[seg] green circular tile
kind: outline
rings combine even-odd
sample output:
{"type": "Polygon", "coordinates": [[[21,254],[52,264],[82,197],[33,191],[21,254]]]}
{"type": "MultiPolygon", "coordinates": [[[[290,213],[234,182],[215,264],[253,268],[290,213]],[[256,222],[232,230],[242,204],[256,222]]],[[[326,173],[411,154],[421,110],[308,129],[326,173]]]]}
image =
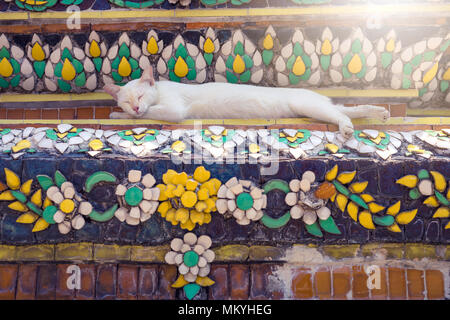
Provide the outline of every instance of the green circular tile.
{"type": "Polygon", "coordinates": [[[137,206],[143,199],[143,193],[141,189],[137,187],[133,187],[129,189],[128,189],[125,194],[125,202],[131,206],[137,206]]]}
{"type": "Polygon", "coordinates": [[[186,252],[183,257],[184,264],[189,267],[193,267],[197,265],[199,258],[198,254],[194,251],[191,250],[186,252]]]}
{"type": "Polygon", "coordinates": [[[243,192],[237,196],[236,202],[238,207],[242,210],[246,210],[250,209],[253,205],[254,201],[252,197],[249,193],[243,192]]]}

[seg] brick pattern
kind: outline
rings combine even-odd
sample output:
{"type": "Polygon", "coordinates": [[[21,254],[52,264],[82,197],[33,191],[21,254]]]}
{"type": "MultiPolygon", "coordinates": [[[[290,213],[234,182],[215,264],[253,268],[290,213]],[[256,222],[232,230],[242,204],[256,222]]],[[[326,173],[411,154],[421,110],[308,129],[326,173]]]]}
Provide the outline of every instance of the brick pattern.
{"type": "MultiPolygon", "coordinates": [[[[363,266],[359,265],[338,267],[334,266],[323,266],[315,269],[306,267],[293,268],[290,292],[285,296],[286,292],[271,280],[278,265],[274,263],[261,263],[257,264],[213,264],[209,276],[217,283],[211,287],[203,289],[206,294],[201,295],[203,299],[214,300],[240,299],[244,300],[275,299],[408,299],[445,299],[445,285],[443,272],[439,270],[419,270],[410,268],[381,268],[381,279],[380,288],[369,290],[366,284],[367,278],[363,266]]],[[[47,300],[74,299],[80,300],[99,299],[177,299],[184,296],[170,286],[177,277],[176,267],[158,264],[80,264],[81,276],[81,289],[71,289],[67,288],[67,280],[71,274],[66,272],[69,264],[32,263],[28,264],[0,264],[0,300],[13,299],[43,299],[47,300]]]]}

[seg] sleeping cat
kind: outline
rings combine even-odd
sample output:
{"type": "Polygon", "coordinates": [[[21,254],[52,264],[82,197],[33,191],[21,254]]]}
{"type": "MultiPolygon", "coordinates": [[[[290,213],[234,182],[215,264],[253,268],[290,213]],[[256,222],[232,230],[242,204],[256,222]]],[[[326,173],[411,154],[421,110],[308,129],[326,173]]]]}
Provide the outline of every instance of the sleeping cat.
{"type": "Polygon", "coordinates": [[[352,118],[376,118],[384,121],[389,118],[389,112],[383,107],[368,105],[362,105],[355,107],[345,107],[341,105],[333,104],[329,98],[309,90],[293,88],[278,88],[216,82],[201,84],[185,84],[167,81],[161,81],[155,82],[153,75],[153,68],[145,69],[141,78],[131,81],[122,87],[112,84],[107,84],[103,89],[117,101],[118,106],[123,109],[124,113],[116,112],[111,113],[109,117],[114,119],[141,118],[173,122],[178,122],[188,119],[221,119],[238,118],[242,119],[259,118],[270,119],[304,117],[308,117],[338,125],[341,133],[347,138],[351,136],[353,132],[352,118]]]}

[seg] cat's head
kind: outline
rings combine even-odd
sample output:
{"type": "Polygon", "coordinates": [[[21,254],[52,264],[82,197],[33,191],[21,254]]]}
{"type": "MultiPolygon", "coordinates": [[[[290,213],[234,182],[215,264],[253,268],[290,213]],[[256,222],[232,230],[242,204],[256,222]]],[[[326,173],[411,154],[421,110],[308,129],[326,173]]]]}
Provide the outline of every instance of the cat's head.
{"type": "Polygon", "coordinates": [[[144,70],[140,79],[132,80],[122,87],[114,84],[108,84],[104,86],[104,90],[109,94],[117,101],[117,105],[123,109],[123,111],[135,117],[139,117],[146,113],[149,107],[156,104],[158,98],[157,91],[155,87],[155,81],[153,75],[153,70],[151,67],[144,70]]]}

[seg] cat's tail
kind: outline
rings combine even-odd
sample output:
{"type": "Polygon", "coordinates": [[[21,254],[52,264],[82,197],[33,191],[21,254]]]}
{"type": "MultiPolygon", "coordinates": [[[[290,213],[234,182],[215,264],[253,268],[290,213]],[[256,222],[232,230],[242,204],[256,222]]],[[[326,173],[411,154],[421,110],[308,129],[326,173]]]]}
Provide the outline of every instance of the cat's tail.
{"type": "Polygon", "coordinates": [[[352,107],[348,107],[341,105],[336,105],[340,111],[352,119],[355,118],[373,118],[385,121],[389,119],[390,115],[389,111],[384,108],[385,107],[370,105],[360,105],[352,107]]]}

